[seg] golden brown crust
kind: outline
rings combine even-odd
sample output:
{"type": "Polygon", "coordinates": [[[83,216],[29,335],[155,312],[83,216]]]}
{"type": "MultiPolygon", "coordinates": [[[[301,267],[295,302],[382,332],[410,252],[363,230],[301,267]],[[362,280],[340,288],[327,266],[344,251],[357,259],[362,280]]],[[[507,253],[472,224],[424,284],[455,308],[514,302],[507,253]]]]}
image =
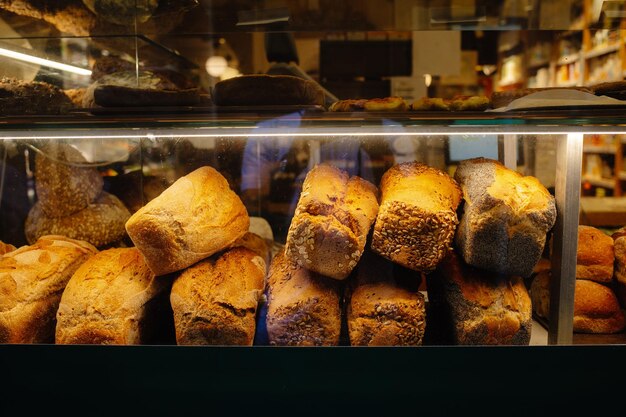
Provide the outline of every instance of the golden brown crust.
{"type": "Polygon", "coordinates": [[[409,107],[402,97],[387,97],[385,98],[363,99],[353,99],[339,100],[335,102],[329,107],[329,111],[334,112],[370,111],[375,112],[379,112],[406,111],[409,107]]]}
{"type": "Polygon", "coordinates": [[[341,324],[340,293],[337,281],[316,274],[289,262],[286,255],[282,252],[275,256],[270,267],[268,279],[268,310],[266,323],[270,345],[305,346],[330,346],[338,344],[341,324]]]}
{"type": "Polygon", "coordinates": [[[613,280],[613,272],[615,255],[614,252],[614,243],[612,238],[596,228],[581,225],[578,229],[578,244],[576,274],[576,279],[586,279],[607,284],[613,280]]]}
{"type": "Polygon", "coordinates": [[[17,248],[16,247],[10,244],[5,243],[0,241],[0,256],[13,251],[17,248]]]}
{"type": "Polygon", "coordinates": [[[179,179],[160,195],[134,214],[126,224],[126,229],[133,242],[146,258],[148,265],[157,276],[183,269],[230,246],[247,232],[249,225],[249,218],[245,207],[239,198],[230,188],[225,178],[213,168],[205,166],[179,179]]]}
{"type": "Polygon", "coordinates": [[[238,247],[221,254],[217,259],[211,258],[198,263],[187,269],[174,281],[170,297],[176,330],[176,340],[179,345],[199,344],[206,345],[252,345],[255,333],[257,307],[264,290],[266,265],[262,258],[248,248],[238,247]]]}
{"type": "Polygon", "coordinates": [[[56,336],[55,340],[57,344],[121,344],[126,345],[148,343],[155,328],[165,327],[166,323],[160,321],[159,317],[151,315],[150,307],[159,297],[166,302],[164,295],[171,283],[167,277],[155,277],[148,267],[139,251],[135,248],[117,248],[103,251],[92,257],[77,270],[68,283],[63,293],[57,314],[56,336]]]}
{"type": "Polygon", "coordinates": [[[55,316],[63,290],[74,272],[90,257],[98,252],[91,244],[59,236],[44,236],[31,246],[24,246],[0,257],[0,343],[50,343],[54,342],[55,316]]]}
{"type": "Polygon", "coordinates": [[[271,249],[267,241],[258,235],[251,232],[247,232],[243,237],[239,239],[233,244],[232,248],[242,247],[250,250],[262,258],[265,263],[267,269],[268,268],[271,260],[271,249]]]}
{"type": "Polygon", "coordinates": [[[624,315],[619,305],[617,298],[611,289],[595,282],[576,279],[574,315],[574,331],[584,333],[616,333],[622,331],[625,325],[624,315]]]}
{"type": "Polygon", "coordinates": [[[373,251],[403,266],[418,271],[432,271],[445,256],[451,248],[457,222],[456,209],[461,199],[461,191],[457,183],[446,174],[439,170],[417,162],[408,162],[391,167],[384,175],[381,182],[381,203],[375,225],[371,246],[373,251]]]}
{"type": "Polygon", "coordinates": [[[411,110],[418,111],[450,111],[449,101],[442,98],[433,98],[423,97],[413,102],[411,106],[411,110]]]}
{"type": "Polygon", "coordinates": [[[377,191],[374,185],[358,177],[350,177],[346,172],[329,165],[318,165],[308,173],[290,226],[286,242],[286,256],[294,263],[325,276],[337,279],[345,279],[356,265],[364,249],[368,233],[375,219],[378,208],[377,191]]]}

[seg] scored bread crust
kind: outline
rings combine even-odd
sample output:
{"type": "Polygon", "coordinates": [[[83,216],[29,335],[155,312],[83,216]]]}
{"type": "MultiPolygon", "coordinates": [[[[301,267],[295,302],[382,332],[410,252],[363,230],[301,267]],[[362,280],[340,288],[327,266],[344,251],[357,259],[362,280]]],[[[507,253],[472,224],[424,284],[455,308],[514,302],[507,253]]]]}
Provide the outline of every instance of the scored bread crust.
{"type": "Polygon", "coordinates": [[[597,282],[606,283],[612,282],[613,278],[615,256],[614,251],[614,243],[612,238],[596,228],[588,226],[580,225],[578,228],[578,243],[576,273],[576,278],[592,280],[597,282]]]}
{"type": "Polygon", "coordinates": [[[553,226],[556,220],[556,209],[554,198],[536,178],[528,176],[524,177],[514,171],[508,169],[497,161],[483,158],[476,158],[460,162],[454,177],[461,185],[465,202],[456,235],[456,246],[466,263],[484,269],[508,275],[517,275],[528,277],[539,260],[544,248],[547,233],[553,226]]]}
{"type": "Polygon", "coordinates": [[[151,304],[161,298],[161,303],[167,302],[167,298],[162,296],[169,290],[171,282],[167,277],[156,277],[149,269],[137,248],[116,248],[103,251],[88,260],[73,274],[63,293],[56,316],[57,320],[55,342],[59,344],[115,344],[126,345],[148,343],[151,335],[159,327],[166,325],[151,313],[151,304]]]}
{"type": "Polygon", "coordinates": [[[275,256],[270,267],[268,278],[268,309],[266,324],[270,345],[295,346],[329,346],[338,345],[341,325],[340,290],[337,281],[319,275],[290,262],[283,251],[275,256]]]}
{"type": "Polygon", "coordinates": [[[0,343],[50,343],[54,342],[55,316],[63,290],[73,274],[83,262],[97,253],[97,249],[88,243],[61,236],[43,236],[33,245],[19,248],[0,257],[0,343]]]}
{"type": "Polygon", "coordinates": [[[131,239],[144,256],[151,270],[158,276],[183,269],[230,246],[247,232],[249,225],[249,218],[245,207],[240,199],[230,188],[225,178],[213,168],[204,166],[179,179],[161,194],[139,210],[126,223],[126,229],[131,239]]]}
{"type": "Polygon", "coordinates": [[[367,236],[378,211],[377,190],[373,184],[356,176],[350,177],[346,172],[329,165],[318,165],[307,174],[299,200],[286,238],[286,255],[293,262],[310,270],[335,279],[345,279],[357,264],[365,247],[367,236]]]}
{"type": "Polygon", "coordinates": [[[457,182],[441,171],[417,162],[406,162],[390,168],[383,176],[381,183],[381,205],[375,223],[371,246],[373,251],[388,259],[405,267],[418,271],[432,271],[450,250],[457,223],[456,209],[460,202],[461,192],[457,182]]]}

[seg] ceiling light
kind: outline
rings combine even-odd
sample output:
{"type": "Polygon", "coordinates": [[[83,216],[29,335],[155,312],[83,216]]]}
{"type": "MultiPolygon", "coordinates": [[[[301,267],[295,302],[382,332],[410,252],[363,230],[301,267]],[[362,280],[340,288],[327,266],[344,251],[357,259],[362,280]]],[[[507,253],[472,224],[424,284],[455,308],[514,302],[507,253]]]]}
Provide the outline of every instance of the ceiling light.
{"type": "Polygon", "coordinates": [[[90,76],[93,71],[86,69],[50,60],[18,52],[3,48],[0,48],[0,55],[22,61],[40,65],[56,69],[81,75],[90,76]]]}

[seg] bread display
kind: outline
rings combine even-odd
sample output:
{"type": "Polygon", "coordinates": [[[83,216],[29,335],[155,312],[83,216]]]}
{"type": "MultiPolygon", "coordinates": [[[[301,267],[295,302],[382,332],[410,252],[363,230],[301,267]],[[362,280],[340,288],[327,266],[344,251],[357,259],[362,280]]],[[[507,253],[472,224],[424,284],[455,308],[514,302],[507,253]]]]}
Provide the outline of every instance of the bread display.
{"type": "Polygon", "coordinates": [[[120,240],[125,234],[124,225],[130,217],[130,213],[119,199],[103,191],[96,200],[85,208],[68,216],[55,218],[47,216],[43,211],[40,202],[36,203],[29,212],[25,224],[25,230],[26,238],[29,243],[35,242],[39,237],[50,234],[57,234],[80,240],[86,241],[97,247],[101,247],[120,240]]]}
{"type": "Polygon", "coordinates": [[[284,75],[245,75],[217,82],[214,88],[212,97],[215,104],[219,106],[252,106],[275,105],[323,105],[325,98],[324,92],[315,82],[292,76],[284,75]]]}
{"type": "Polygon", "coordinates": [[[116,248],[100,252],[81,265],[68,282],[61,298],[56,316],[57,320],[55,340],[57,344],[116,344],[121,345],[144,344],[167,339],[166,334],[173,336],[172,314],[168,302],[168,297],[171,280],[167,277],[154,277],[137,248],[116,248]]]}
{"type": "Polygon", "coordinates": [[[356,266],[364,249],[368,233],[376,217],[378,207],[376,187],[367,181],[355,176],[351,177],[344,171],[329,165],[318,165],[307,174],[294,215],[290,225],[286,241],[286,256],[294,263],[325,276],[337,279],[345,279],[356,266]]]}
{"type": "Polygon", "coordinates": [[[329,111],[334,112],[342,112],[363,111],[378,112],[401,111],[406,111],[409,107],[405,101],[405,100],[400,97],[387,97],[385,98],[363,99],[354,99],[340,100],[335,102],[329,107],[329,111]]]}
{"type": "Polygon", "coordinates": [[[3,77],[0,81],[0,114],[5,115],[29,115],[33,114],[44,115],[56,115],[65,113],[72,108],[72,103],[67,95],[60,89],[48,83],[35,81],[29,82],[3,77]]]}
{"type": "Polygon", "coordinates": [[[347,297],[347,320],[350,342],[354,346],[414,346],[422,344],[426,323],[426,317],[424,297],[418,290],[420,280],[413,277],[406,278],[394,273],[395,264],[371,253],[365,254],[362,261],[357,268],[354,279],[350,281],[347,297]]]}
{"type": "Polygon", "coordinates": [[[608,283],[612,282],[615,256],[613,239],[598,229],[593,227],[580,225],[578,228],[578,245],[577,254],[576,279],[586,279],[596,281],[602,283],[608,283]]]}
{"type": "Polygon", "coordinates": [[[414,101],[411,105],[411,110],[418,111],[450,111],[449,101],[442,98],[432,98],[424,97],[414,101]]]}
{"type": "Polygon", "coordinates": [[[270,345],[293,346],[333,346],[339,343],[341,323],[340,290],[337,281],[319,275],[290,262],[283,251],[275,256],[271,264],[268,279],[268,308],[266,324],[270,345]]]}
{"type": "Polygon", "coordinates": [[[262,258],[265,263],[267,269],[269,267],[271,259],[271,250],[269,245],[267,241],[258,235],[251,232],[247,232],[244,236],[236,241],[233,245],[233,247],[242,247],[247,249],[253,252],[262,258]]]}
{"type": "Polygon", "coordinates": [[[57,142],[52,142],[41,148],[41,152],[37,152],[35,158],[35,183],[39,207],[46,216],[52,218],[65,217],[84,209],[98,197],[102,191],[103,185],[103,180],[96,168],[87,166],[87,161],[79,151],[68,144],[57,142]]]}
{"type": "Polygon", "coordinates": [[[411,110],[418,111],[484,111],[490,107],[491,103],[488,97],[484,96],[474,96],[458,95],[450,99],[424,97],[413,102],[411,106],[411,110]]]}
{"type": "Polygon", "coordinates": [[[457,254],[452,251],[438,267],[435,273],[427,276],[428,297],[432,307],[429,311],[429,321],[427,325],[431,326],[431,320],[441,326],[453,344],[470,345],[528,345],[530,341],[532,322],[532,311],[531,300],[521,277],[504,277],[491,272],[475,268],[464,263],[457,254]]]}
{"type": "Polygon", "coordinates": [[[390,168],[383,176],[380,188],[382,193],[380,207],[376,220],[371,245],[372,250],[384,257],[405,267],[418,271],[432,271],[445,256],[451,248],[457,223],[456,209],[461,199],[461,191],[457,183],[444,172],[417,162],[406,162],[390,168]]]}
{"type": "Polygon", "coordinates": [[[264,290],[266,265],[262,258],[249,249],[239,247],[227,251],[215,258],[210,258],[198,263],[183,271],[173,284],[170,298],[174,316],[177,345],[252,345],[255,333],[257,308],[264,290]]]}
{"type": "Polygon", "coordinates": [[[44,236],[31,246],[24,246],[0,257],[0,343],[49,343],[54,342],[55,316],[63,290],[73,274],[82,263],[98,252],[91,244],[59,236],[44,236]]]}
{"type": "Polygon", "coordinates": [[[10,252],[14,251],[16,248],[16,247],[10,244],[5,243],[0,241],[0,256],[1,256],[10,252]]]}
{"type": "Polygon", "coordinates": [[[160,195],[130,217],[125,226],[128,234],[136,246],[144,255],[149,266],[157,276],[183,269],[232,245],[248,231],[249,219],[246,209],[239,197],[231,190],[225,178],[213,168],[204,166],[179,179],[160,195]]]}
{"type": "Polygon", "coordinates": [[[614,254],[615,258],[614,267],[614,275],[616,282],[616,294],[622,307],[626,307],[626,227],[622,227],[614,233],[611,236],[614,241],[614,254]]]}
{"type": "MultiPolygon", "coordinates": [[[[601,284],[586,279],[576,279],[575,288],[573,330],[578,333],[594,333],[607,334],[621,332],[625,326],[625,319],[616,296],[611,289],[601,284]]],[[[549,318],[550,302],[550,283],[551,275],[547,270],[536,276],[531,285],[533,308],[537,315],[544,318],[549,318]]]]}
{"type": "Polygon", "coordinates": [[[456,171],[455,178],[461,186],[465,201],[462,214],[456,235],[456,246],[466,263],[487,270],[507,275],[516,275],[527,277],[531,274],[543,251],[547,233],[553,226],[556,220],[556,212],[555,199],[536,178],[522,175],[505,167],[497,161],[481,158],[461,161],[456,171]]]}

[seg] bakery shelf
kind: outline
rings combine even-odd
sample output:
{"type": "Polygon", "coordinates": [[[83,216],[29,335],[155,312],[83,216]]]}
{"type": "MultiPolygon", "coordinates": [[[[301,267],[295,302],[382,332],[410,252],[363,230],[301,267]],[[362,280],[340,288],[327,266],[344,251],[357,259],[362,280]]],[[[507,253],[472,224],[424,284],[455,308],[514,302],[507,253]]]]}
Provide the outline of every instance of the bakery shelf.
{"type": "Polygon", "coordinates": [[[568,82],[560,83],[556,83],[556,87],[575,87],[580,85],[581,83],[578,81],[576,80],[568,82]]]}
{"type": "Polygon", "coordinates": [[[579,53],[575,53],[569,55],[563,56],[558,59],[556,64],[559,65],[565,65],[574,63],[578,62],[580,58],[580,54],[579,53]]]}
{"type": "Polygon", "coordinates": [[[626,181],[626,171],[620,171],[618,174],[618,178],[623,181],[626,181]]]}
{"type": "Polygon", "coordinates": [[[583,152],[587,153],[606,154],[615,154],[616,150],[616,146],[614,145],[585,145],[583,148],[583,152]]]}
{"type": "Polygon", "coordinates": [[[542,67],[545,67],[550,65],[550,61],[546,59],[547,60],[533,61],[532,61],[527,64],[527,68],[530,69],[538,69],[542,67]]]}
{"type": "Polygon", "coordinates": [[[585,59],[590,59],[605,55],[612,53],[618,52],[621,45],[617,44],[612,44],[614,45],[603,46],[605,47],[599,47],[589,51],[585,52],[584,55],[585,59]]]}
{"type": "Polygon", "coordinates": [[[586,182],[592,185],[605,188],[613,189],[615,186],[615,181],[611,179],[600,178],[596,177],[589,177],[583,176],[582,179],[583,182],[586,182]]]}

